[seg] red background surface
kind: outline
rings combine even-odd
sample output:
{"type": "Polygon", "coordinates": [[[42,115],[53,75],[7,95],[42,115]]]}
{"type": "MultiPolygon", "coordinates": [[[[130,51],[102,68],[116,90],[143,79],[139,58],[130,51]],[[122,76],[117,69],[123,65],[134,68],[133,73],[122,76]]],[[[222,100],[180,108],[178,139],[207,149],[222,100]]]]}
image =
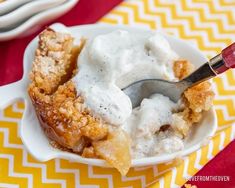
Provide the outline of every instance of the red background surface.
{"type": "MultiPolygon", "coordinates": [[[[34,36],[38,34],[45,26],[40,29],[35,33],[30,36],[5,42],[0,42],[0,85],[4,85],[18,80],[22,77],[23,72],[22,67],[23,54],[26,47],[28,43],[32,40],[34,36]]],[[[235,188],[235,141],[233,141],[201,170],[195,175],[206,175],[225,176],[230,176],[230,182],[187,182],[202,188],[235,188]]],[[[88,0],[82,0],[68,13],[53,22],[59,22],[63,23],[68,26],[94,23],[100,18],[108,12],[119,3],[122,1],[120,0],[88,0]]]]}

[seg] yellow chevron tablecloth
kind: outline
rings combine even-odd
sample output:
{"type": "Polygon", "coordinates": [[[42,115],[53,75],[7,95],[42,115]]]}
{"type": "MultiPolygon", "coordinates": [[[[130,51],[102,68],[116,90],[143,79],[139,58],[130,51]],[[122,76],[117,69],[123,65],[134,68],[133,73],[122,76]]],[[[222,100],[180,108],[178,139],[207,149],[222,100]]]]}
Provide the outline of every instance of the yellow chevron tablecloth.
{"type": "MultiPolygon", "coordinates": [[[[182,185],[201,168],[233,139],[235,135],[235,129],[232,125],[235,121],[235,71],[229,71],[224,75],[214,79],[214,87],[216,94],[216,98],[214,102],[218,117],[219,127],[215,137],[199,150],[184,158],[180,161],[164,164],[139,168],[132,168],[127,176],[123,177],[114,169],[109,169],[82,164],[60,159],[51,160],[43,163],[35,160],[27,153],[19,137],[19,132],[20,122],[24,108],[23,103],[19,102],[8,107],[0,112],[0,187],[22,187],[47,188],[84,187],[88,188],[93,187],[134,187],[138,188],[143,187],[150,187],[154,188],[163,187],[177,187],[182,185]]],[[[162,30],[184,39],[201,49],[209,58],[221,51],[221,49],[235,40],[235,0],[145,0],[127,0],[122,3],[107,15],[99,21],[103,23],[137,25],[149,28],[162,30]]]]}

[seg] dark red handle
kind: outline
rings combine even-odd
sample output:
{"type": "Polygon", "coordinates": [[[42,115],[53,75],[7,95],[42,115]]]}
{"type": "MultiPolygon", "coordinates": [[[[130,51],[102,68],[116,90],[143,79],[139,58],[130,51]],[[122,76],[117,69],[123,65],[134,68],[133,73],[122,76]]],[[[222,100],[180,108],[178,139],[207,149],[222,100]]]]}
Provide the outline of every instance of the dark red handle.
{"type": "Polygon", "coordinates": [[[228,69],[231,68],[235,68],[235,43],[232,44],[224,49],[222,50],[221,54],[225,65],[228,69]]]}
{"type": "Polygon", "coordinates": [[[232,43],[231,45],[222,50],[221,54],[219,54],[211,59],[210,58],[209,64],[213,70],[216,74],[220,74],[226,71],[231,68],[235,68],[235,43],[232,43]]]}

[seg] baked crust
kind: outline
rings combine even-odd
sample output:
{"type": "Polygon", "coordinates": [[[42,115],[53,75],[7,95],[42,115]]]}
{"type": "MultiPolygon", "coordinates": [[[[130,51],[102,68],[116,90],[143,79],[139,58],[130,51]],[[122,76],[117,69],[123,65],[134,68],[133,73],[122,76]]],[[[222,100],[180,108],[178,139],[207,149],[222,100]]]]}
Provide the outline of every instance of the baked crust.
{"type": "Polygon", "coordinates": [[[56,32],[49,28],[42,32],[39,36],[39,44],[37,49],[36,49],[34,62],[33,63],[32,71],[30,73],[30,80],[34,83],[36,87],[40,89],[41,93],[50,94],[56,91],[59,85],[64,83],[72,77],[73,72],[76,67],[76,58],[81,50],[83,43],[79,46],[73,46],[73,38],[69,34],[56,32]]]}
{"type": "MultiPolygon", "coordinates": [[[[206,81],[190,88],[185,91],[182,97],[182,99],[184,106],[183,110],[177,113],[173,114],[173,120],[172,125],[175,129],[177,131],[184,137],[187,136],[191,126],[195,123],[199,122],[201,120],[203,112],[209,110],[212,106],[213,105],[214,93],[212,90],[210,82],[206,81]]],[[[193,65],[189,62],[185,60],[179,60],[174,62],[174,72],[176,77],[180,80],[187,76],[194,70],[193,65]]]]}
{"type": "Polygon", "coordinates": [[[35,55],[35,59],[33,63],[33,68],[30,77],[32,82],[29,86],[28,91],[31,98],[42,127],[49,138],[57,142],[62,146],[70,149],[75,152],[81,153],[84,147],[92,143],[90,142],[104,138],[108,134],[107,124],[104,123],[98,118],[93,117],[83,104],[84,102],[81,96],[77,96],[76,88],[71,79],[73,73],[76,69],[76,58],[83,46],[83,42],[80,46],[73,46],[73,38],[68,34],[55,32],[51,29],[47,29],[39,35],[39,45],[35,55]]]}
{"type": "Polygon", "coordinates": [[[185,60],[178,60],[174,62],[173,69],[176,79],[177,77],[180,80],[187,76],[188,75],[192,72],[193,72],[194,68],[193,63],[192,65],[189,61],[185,60]]]}

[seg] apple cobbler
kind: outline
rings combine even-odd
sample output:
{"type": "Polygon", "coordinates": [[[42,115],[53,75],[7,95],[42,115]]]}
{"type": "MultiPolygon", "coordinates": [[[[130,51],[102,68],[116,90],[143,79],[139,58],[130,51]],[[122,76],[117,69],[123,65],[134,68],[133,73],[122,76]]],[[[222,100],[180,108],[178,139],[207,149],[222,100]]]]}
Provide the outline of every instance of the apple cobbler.
{"type": "Polygon", "coordinates": [[[116,168],[125,176],[131,165],[131,159],[158,155],[162,153],[172,152],[183,149],[183,140],[189,133],[191,126],[201,120],[203,111],[210,109],[214,95],[209,82],[204,82],[185,91],[179,104],[174,104],[164,97],[155,95],[152,99],[144,99],[140,107],[132,110],[130,101],[121,90],[126,81],[131,82],[142,77],[144,72],[143,68],[148,62],[143,62],[146,56],[152,67],[146,70],[148,75],[155,74],[153,67],[162,67],[159,73],[166,79],[181,79],[191,73],[194,69],[191,63],[185,60],[179,60],[174,53],[167,59],[163,59],[165,53],[169,53],[169,47],[164,51],[155,45],[156,40],[167,46],[166,42],[157,36],[145,38],[131,38],[127,32],[119,32],[108,34],[112,41],[104,35],[91,41],[82,39],[79,45],[75,44],[74,39],[71,34],[58,32],[48,28],[39,35],[39,40],[30,76],[31,82],[27,88],[42,128],[54,147],[89,158],[98,158],[106,160],[110,165],[116,168]],[[154,110],[165,101],[170,104],[163,110],[154,110]],[[137,63],[133,69],[131,66],[132,58],[137,63]],[[133,57],[135,56],[142,61],[138,63],[133,57]],[[135,70],[136,75],[129,72],[135,70]],[[125,57],[130,64],[126,64],[125,57]]]}

